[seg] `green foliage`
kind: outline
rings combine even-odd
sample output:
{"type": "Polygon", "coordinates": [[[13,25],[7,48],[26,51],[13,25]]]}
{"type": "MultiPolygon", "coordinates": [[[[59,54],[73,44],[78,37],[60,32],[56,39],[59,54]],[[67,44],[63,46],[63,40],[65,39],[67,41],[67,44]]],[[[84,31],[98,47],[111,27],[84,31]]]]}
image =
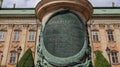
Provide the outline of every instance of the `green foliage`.
{"type": "Polygon", "coordinates": [[[34,67],[34,59],[33,58],[31,49],[29,48],[22,57],[18,63],[16,67],[34,67]]]}
{"type": "Polygon", "coordinates": [[[95,67],[110,67],[110,65],[106,59],[104,57],[100,51],[96,51],[96,56],[95,63],[95,67]]]}

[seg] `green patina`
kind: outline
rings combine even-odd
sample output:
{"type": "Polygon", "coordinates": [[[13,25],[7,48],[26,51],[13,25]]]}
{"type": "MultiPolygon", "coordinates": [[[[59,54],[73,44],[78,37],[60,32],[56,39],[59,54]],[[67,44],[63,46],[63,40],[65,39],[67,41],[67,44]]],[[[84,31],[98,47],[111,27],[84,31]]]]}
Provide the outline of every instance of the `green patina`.
{"type": "Polygon", "coordinates": [[[117,15],[115,14],[120,14],[120,9],[94,9],[94,13],[92,14],[112,14],[117,15]]]}
{"type": "MultiPolygon", "coordinates": [[[[34,8],[30,9],[4,9],[2,10],[1,8],[0,13],[1,15],[6,14],[20,15],[21,14],[27,15],[32,14],[33,14],[34,16],[35,12],[34,8]]],[[[112,9],[109,9],[105,8],[107,9],[104,8],[102,9],[94,9],[93,15],[94,14],[106,14],[107,15],[112,14],[117,15],[118,14],[119,16],[120,12],[120,9],[117,9],[113,8],[115,9],[110,8],[112,9]]]]}
{"type": "Polygon", "coordinates": [[[88,41],[86,29],[85,25],[74,12],[67,11],[67,12],[63,10],[59,10],[61,11],[54,12],[54,14],[49,17],[48,20],[47,19],[43,25],[42,24],[41,33],[40,42],[37,48],[38,58],[39,63],[38,63],[36,67],[40,67],[41,64],[41,67],[52,67],[51,64],[57,66],[64,67],[62,66],[72,67],[70,66],[75,67],[88,67],[90,63],[91,60],[90,55],[90,51],[88,45],[88,41]],[[71,54],[71,50],[76,52],[71,54]],[[60,46],[59,48],[54,46],[58,46],[57,45],[59,46],[60,44],[60,46]],[[69,37],[73,38],[71,41],[69,37]],[[55,49],[54,51],[51,49],[55,49]],[[72,36],[73,34],[75,36],[72,36]],[[63,46],[61,48],[61,45],[63,46]],[[60,52],[62,54],[59,54],[60,52]],[[51,26],[52,24],[52,28],[51,26]],[[52,37],[52,41],[51,39],[52,37]],[[59,39],[60,37],[60,41],[59,39]],[[59,43],[63,43],[61,44],[59,43]],[[59,53],[57,53],[58,51],[59,53]],[[72,35],[71,34],[72,32],[72,35]],[[80,33],[82,34],[79,34],[80,33]],[[62,37],[63,36],[65,37],[62,37]],[[49,40],[46,40],[47,39],[49,40]],[[77,46],[79,47],[76,47],[77,46]],[[44,58],[46,59],[43,59],[44,58]]]}
{"type": "Polygon", "coordinates": [[[35,15],[35,10],[33,9],[2,9],[4,10],[0,10],[0,14],[3,15],[30,15],[28,14],[32,15],[31,14],[35,15]]]}

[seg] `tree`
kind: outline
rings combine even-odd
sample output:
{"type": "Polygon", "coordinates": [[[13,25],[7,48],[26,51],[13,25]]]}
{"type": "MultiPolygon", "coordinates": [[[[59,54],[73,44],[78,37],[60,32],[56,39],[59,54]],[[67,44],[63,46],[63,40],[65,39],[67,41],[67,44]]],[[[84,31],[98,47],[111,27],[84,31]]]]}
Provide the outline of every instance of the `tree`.
{"type": "Polygon", "coordinates": [[[34,67],[34,59],[33,58],[31,49],[29,48],[21,58],[19,62],[18,62],[16,67],[34,67]]]}
{"type": "Polygon", "coordinates": [[[95,63],[95,67],[110,67],[110,64],[109,63],[104,57],[100,51],[96,51],[96,56],[95,63]]]}

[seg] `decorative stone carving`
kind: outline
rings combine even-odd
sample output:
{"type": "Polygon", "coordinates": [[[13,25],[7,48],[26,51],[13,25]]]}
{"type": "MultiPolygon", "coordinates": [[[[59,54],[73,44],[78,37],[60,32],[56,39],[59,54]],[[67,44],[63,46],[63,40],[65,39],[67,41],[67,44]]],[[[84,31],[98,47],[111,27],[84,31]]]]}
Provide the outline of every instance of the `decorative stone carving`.
{"type": "Polygon", "coordinates": [[[13,28],[14,24],[9,24],[9,27],[12,28],[13,28]]]}
{"type": "Polygon", "coordinates": [[[28,24],[23,24],[23,27],[28,27],[28,24]]]}
{"type": "Polygon", "coordinates": [[[36,25],[35,24],[31,24],[30,26],[30,30],[35,30],[36,29],[36,25]]]}
{"type": "Polygon", "coordinates": [[[1,30],[6,30],[7,26],[6,24],[1,24],[1,30]]]}
{"type": "Polygon", "coordinates": [[[114,28],[117,29],[119,28],[119,24],[114,24],[114,28]]]}
{"type": "Polygon", "coordinates": [[[99,24],[99,27],[103,29],[104,27],[105,29],[105,25],[103,24],[99,24]]]}
{"type": "Polygon", "coordinates": [[[21,25],[20,24],[16,24],[15,26],[15,30],[20,30],[21,29],[21,25]]]}
{"type": "Polygon", "coordinates": [[[28,26],[28,24],[23,24],[23,28],[27,28],[28,26]]]}
{"type": "Polygon", "coordinates": [[[0,44],[0,48],[4,47],[4,44],[0,44]]]}

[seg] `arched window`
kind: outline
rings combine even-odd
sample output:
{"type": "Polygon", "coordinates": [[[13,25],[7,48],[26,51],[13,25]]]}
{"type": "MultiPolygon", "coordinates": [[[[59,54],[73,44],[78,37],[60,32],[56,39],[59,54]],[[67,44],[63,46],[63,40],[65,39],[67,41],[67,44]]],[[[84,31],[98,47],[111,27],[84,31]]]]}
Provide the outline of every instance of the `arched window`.
{"type": "Polygon", "coordinates": [[[17,55],[16,51],[11,51],[10,56],[10,62],[11,64],[15,64],[16,62],[17,55]]]}
{"type": "Polygon", "coordinates": [[[113,64],[114,63],[118,63],[118,56],[116,51],[112,51],[111,53],[112,59],[113,64]]]}

